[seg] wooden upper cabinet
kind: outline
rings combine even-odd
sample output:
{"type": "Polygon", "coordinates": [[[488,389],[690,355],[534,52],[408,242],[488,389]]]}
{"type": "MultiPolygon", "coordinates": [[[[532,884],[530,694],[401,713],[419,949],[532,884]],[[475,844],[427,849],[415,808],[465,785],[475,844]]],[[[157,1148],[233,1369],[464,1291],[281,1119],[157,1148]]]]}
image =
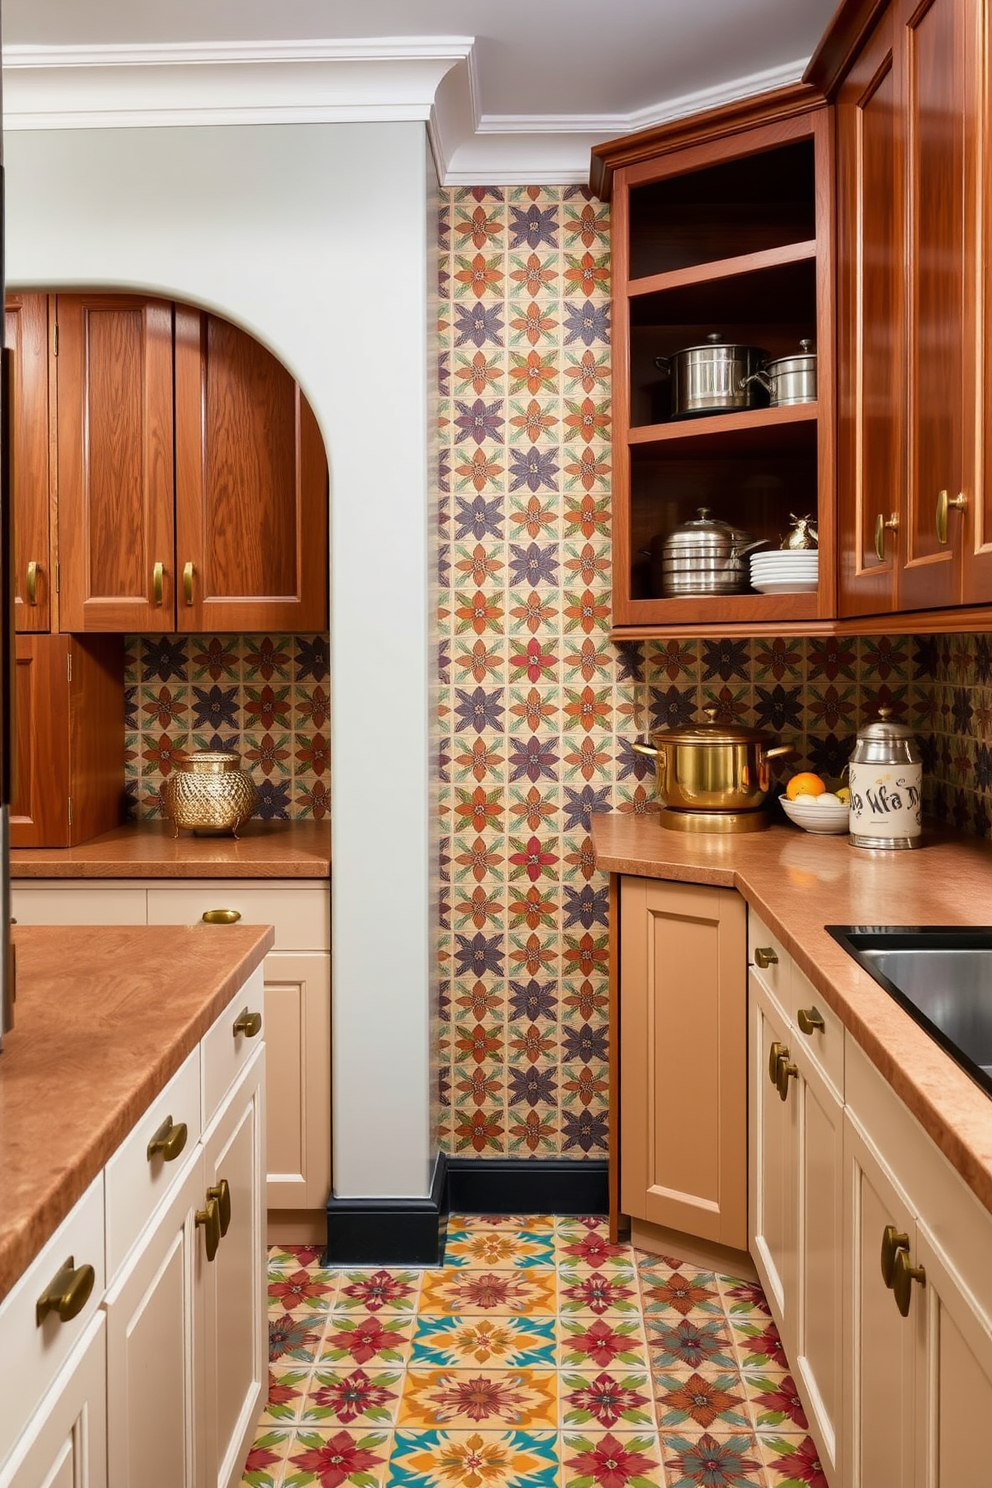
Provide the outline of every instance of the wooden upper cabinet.
{"type": "Polygon", "coordinates": [[[13,544],[15,625],[18,632],[48,632],[52,627],[54,590],[50,464],[48,296],[38,293],[6,296],[5,344],[11,353],[11,484],[14,521],[13,544]]]}
{"type": "Polygon", "coordinates": [[[58,541],[60,572],[60,626],[63,631],[171,632],[174,623],[172,303],[133,296],[96,293],[56,296],[58,427],[58,541]]]}
{"type": "Polygon", "coordinates": [[[177,630],[325,630],[327,623],[328,475],[323,443],[314,415],[293,377],[267,349],[234,325],[208,312],[177,306],[175,330],[177,630]]]}

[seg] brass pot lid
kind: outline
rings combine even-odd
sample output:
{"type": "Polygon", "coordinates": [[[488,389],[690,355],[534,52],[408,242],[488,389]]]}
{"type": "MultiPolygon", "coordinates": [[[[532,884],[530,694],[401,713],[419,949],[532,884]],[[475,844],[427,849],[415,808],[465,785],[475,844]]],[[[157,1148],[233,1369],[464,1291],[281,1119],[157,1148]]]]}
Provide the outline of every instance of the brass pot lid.
{"type": "Polygon", "coordinates": [[[652,732],[650,737],[656,744],[697,744],[718,746],[723,745],[750,744],[768,745],[774,736],[759,728],[733,724],[720,724],[715,721],[720,710],[718,705],[711,704],[702,709],[709,721],[705,723],[693,723],[652,732]]]}

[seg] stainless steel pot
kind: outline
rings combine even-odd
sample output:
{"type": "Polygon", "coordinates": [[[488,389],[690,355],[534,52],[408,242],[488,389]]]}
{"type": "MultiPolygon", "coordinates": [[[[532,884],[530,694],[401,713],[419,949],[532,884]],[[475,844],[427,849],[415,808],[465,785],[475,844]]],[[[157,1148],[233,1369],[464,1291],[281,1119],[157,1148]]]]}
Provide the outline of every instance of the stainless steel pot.
{"type": "Polygon", "coordinates": [[[765,367],[752,374],[753,381],[768,390],[770,406],[785,406],[815,401],[817,396],[816,356],[811,339],[802,339],[800,343],[801,352],[768,361],[765,367]]]}
{"type": "MultiPolygon", "coordinates": [[[[770,786],[769,760],[794,753],[792,745],[772,744],[772,736],[762,730],[741,725],[725,725],[716,723],[717,705],[706,706],[707,723],[651,732],[652,745],[636,742],[632,746],[635,751],[655,759],[657,791],[663,803],[674,813],[712,814],[718,816],[759,811],[770,786]]],[[[737,829],[748,830],[748,823],[737,829]]]]}
{"type": "Polygon", "coordinates": [[[746,561],[747,555],[766,544],[766,539],[755,539],[751,534],[712,517],[709,507],[700,507],[697,519],[686,521],[666,536],[652,539],[652,583],[655,590],[664,596],[741,593],[749,591],[749,566],[746,561]]]}
{"type": "Polygon", "coordinates": [[[670,356],[657,356],[654,364],[671,378],[671,415],[672,419],[765,406],[767,402],[766,389],[755,377],[767,360],[768,353],[761,348],[724,342],[722,333],[714,332],[707,337],[706,344],[683,349],[670,356]]]}

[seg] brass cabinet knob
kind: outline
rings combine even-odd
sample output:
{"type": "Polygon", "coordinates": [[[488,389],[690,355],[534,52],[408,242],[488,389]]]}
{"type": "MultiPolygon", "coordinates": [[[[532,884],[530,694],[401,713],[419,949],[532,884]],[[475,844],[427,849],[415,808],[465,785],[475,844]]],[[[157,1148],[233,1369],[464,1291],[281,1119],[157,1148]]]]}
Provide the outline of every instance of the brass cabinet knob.
{"type": "Polygon", "coordinates": [[[162,1124],[154,1134],[147,1145],[147,1158],[150,1163],[157,1154],[162,1155],[165,1162],[173,1162],[182,1152],[186,1145],[188,1133],[186,1122],[174,1123],[170,1115],[166,1117],[162,1124]]]}
{"type": "Polygon", "coordinates": [[[912,1285],[914,1281],[922,1286],[926,1286],[926,1275],[924,1266],[915,1266],[911,1264],[908,1248],[899,1248],[895,1254],[892,1287],[897,1307],[902,1317],[908,1317],[912,1298],[912,1285]]]}
{"type": "Polygon", "coordinates": [[[185,602],[187,606],[193,606],[193,588],[194,566],[192,562],[187,562],[183,568],[183,576],[182,578],[185,602]]]}
{"type": "Polygon", "coordinates": [[[892,1289],[895,1270],[895,1263],[897,1254],[909,1248],[909,1235],[900,1231],[892,1224],[885,1226],[882,1239],[880,1259],[882,1276],[885,1286],[892,1289]]]}
{"type": "Polygon", "coordinates": [[[783,1102],[787,1100],[789,1089],[789,1080],[798,1078],[798,1067],[788,1059],[788,1050],[780,1059],[777,1070],[776,1083],[780,1098],[783,1102]]]}
{"type": "Polygon", "coordinates": [[[27,564],[26,587],[26,595],[28,604],[34,607],[37,603],[37,586],[39,567],[37,561],[32,560],[27,564]]]}
{"type": "Polygon", "coordinates": [[[195,1211],[195,1224],[197,1228],[202,1226],[205,1231],[205,1245],[207,1262],[212,1262],[216,1255],[221,1236],[220,1206],[217,1198],[208,1195],[205,1209],[195,1211]]]}
{"type": "Polygon", "coordinates": [[[241,912],[234,909],[212,909],[203,912],[201,919],[203,923],[212,924],[230,924],[237,923],[241,918],[241,912]]]}
{"type": "Polygon", "coordinates": [[[899,527],[899,516],[898,512],[893,512],[887,520],[882,513],[877,514],[874,531],[874,547],[879,562],[884,561],[885,555],[885,530],[897,531],[899,527]]]}
{"type": "Polygon", "coordinates": [[[47,1316],[54,1311],[62,1322],[69,1321],[81,1312],[92,1291],[95,1279],[95,1272],[92,1265],[85,1264],[77,1268],[71,1255],[65,1262],[36,1303],[36,1325],[41,1326],[47,1316]]]}
{"type": "Polygon", "coordinates": [[[227,1180],[222,1178],[216,1185],[210,1186],[207,1190],[208,1199],[213,1199],[217,1201],[219,1213],[220,1236],[225,1236],[229,1229],[231,1218],[231,1203],[230,1188],[227,1180]]]}
{"type": "Polygon", "coordinates": [[[233,1025],[233,1032],[235,1036],[241,1032],[248,1038],[256,1036],[262,1029],[262,1015],[258,1012],[249,1012],[247,1006],[238,1016],[233,1025]]]}
{"type": "Polygon", "coordinates": [[[765,969],[769,966],[778,964],[778,956],[774,949],[770,947],[765,948],[761,947],[756,947],[754,951],[755,964],[761,969],[765,969]]]}
{"type": "Polygon", "coordinates": [[[962,491],[955,498],[949,498],[947,489],[942,489],[937,496],[935,525],[938,542],[945,545],[947,541],[947,532],[948,514],[950,509],[964,511],[968,503],[966,497],[962,491]]]}
{"type": "Polygon", "coordinates": [[[808,1009],[799,1009],[797,1015],[798,1026],[803,1034],[811,1035],[816,1031],[825,1032],[825,1022],[822,1015],[817,1008],[814,1006],[808,1009]]]}
{"type": "Polygon", "coordinates": [[[778,1067],[781,1060],[788,1059],[789,1049],[778,1041],[774,1041],[770,1046],[768,1064],[768,1075],[771,1083],[777,1085],[778,1081],[778,1067]]]}
{"type": "Polygon", "coordinates": [[[153,566],[153,590],[154,602],[156,606],[161,606],[163,602],[164,580],[164,564],[161,562],[155,562],[153,566]]]}

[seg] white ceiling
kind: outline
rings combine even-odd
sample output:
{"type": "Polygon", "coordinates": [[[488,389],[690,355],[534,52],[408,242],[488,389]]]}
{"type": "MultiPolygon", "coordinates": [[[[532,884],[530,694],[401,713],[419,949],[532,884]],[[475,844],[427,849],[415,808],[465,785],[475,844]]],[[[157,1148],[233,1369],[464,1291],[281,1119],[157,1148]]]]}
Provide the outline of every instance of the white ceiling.
{"type": "Polygon", "coordinates": [[[224,122],[260,119],[426,118],[437,158],[447,182],[584,180],[588,173],[590,143],[799,78],[834,9],[835,0],[461,0],[106,0],[2,0],[5,128],[224,122]]]}

